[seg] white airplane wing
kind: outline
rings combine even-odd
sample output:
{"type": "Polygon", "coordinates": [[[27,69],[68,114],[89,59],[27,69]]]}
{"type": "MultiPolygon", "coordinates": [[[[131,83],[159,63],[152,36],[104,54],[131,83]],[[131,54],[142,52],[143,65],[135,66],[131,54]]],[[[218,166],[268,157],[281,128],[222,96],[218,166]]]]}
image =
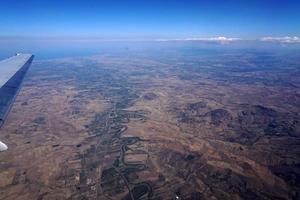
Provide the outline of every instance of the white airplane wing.
{"type": "MultiPolygon", "coordinates": [[[[34,56],[30,54],[16,54],[16,55],[7,59],[0,61],[0,127],[2,126],[19,91],[21,87],[24,76],[25,77],[26,73],[32,62],[34,56]]],[[[7,145],[0,141],[0,151],[4,151],[7,150],[7,145]]]]}

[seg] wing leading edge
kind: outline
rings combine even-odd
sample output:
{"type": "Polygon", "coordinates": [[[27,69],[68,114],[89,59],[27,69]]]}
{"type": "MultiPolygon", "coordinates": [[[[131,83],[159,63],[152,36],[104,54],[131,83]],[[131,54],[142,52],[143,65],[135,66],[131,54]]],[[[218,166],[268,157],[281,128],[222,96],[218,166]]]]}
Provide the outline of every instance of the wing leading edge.
{"type": "MultiPolygon", "coordinates": [[[[14,56],[4,60],[0,61],[0,127],[2,126],[12,106],[15,99],[19,92],[24,78],[33,60],[34,56],[30,54],[18,54],[14,56]]],[[[0,151],[3,151],[7,150],[7,146],[2,142],[0,140],[0,151]]]]}

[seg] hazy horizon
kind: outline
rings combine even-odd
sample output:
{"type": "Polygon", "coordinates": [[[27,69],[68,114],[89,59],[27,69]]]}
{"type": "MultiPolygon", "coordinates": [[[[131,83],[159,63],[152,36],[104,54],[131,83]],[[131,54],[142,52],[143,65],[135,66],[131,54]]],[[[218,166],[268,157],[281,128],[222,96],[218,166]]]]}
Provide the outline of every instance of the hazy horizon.
{"type": "Polygon", "coordinates": [[[205,0],[201,1],[194,0],[180,1],[140,1],[134,0],[126,1],[72,1],[39,1],[35,0],[23,1],[12,0],[0,3],[0,58],[5,58],[17,52],[27,52],[37,55],[37,59],[42,58],[89,55],[109,50],[144,48],[160,48],[168,46],[183,46],[197,48],[216,48],[277,49],[300,49],[300,44],[300,2],[290,0],[286,1],[257,0],[251,1],[216,0],[212,1],[205,0]]]}

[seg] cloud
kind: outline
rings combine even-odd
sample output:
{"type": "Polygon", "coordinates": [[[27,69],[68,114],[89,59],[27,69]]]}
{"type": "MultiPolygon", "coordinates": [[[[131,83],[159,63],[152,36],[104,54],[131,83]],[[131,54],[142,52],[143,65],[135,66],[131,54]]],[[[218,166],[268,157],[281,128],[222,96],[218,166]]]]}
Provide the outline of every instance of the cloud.
{"type": "Polygon", "coordinates": [[[195,37],[185,38],[169,39],[158,39],[155,41],[195,41],[210,42],[214,42],[227,43],[239,40],[242,40],[239,38],[234,38],[221,36],[219,37],[213,37],[205,38],[195,37]]]}
{"type": "Polygon", "coordinates": [[[284,37],[266,37],[260,38],[260,41],[270,42],[274,42],[286,44],[291,44],[300,43],[300,38],[295,36],[293,37],[288,36],[284,37]]]}

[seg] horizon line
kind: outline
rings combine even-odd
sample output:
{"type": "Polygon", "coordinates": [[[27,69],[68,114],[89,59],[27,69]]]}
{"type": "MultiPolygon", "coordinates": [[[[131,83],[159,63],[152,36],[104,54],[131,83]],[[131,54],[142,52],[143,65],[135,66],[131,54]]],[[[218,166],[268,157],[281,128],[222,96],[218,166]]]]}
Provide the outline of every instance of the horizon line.
{"type": "Polygon", "coordinates": [[[103,36],[16,36],[0,35],[0,40],[53,40],[76,41],[88,41],[111,42],[173,42],[179,41],[209,42],[232,43],[232,42],[243,41],[273,42],[280,43],[291,44],[300,43],[300,36],[266,36],[254,38],[250,38],[230,37],[224,36],[202,37],[179,37],[175,38],[167,37],[156,37],[151,38],[143,37],[139,38],[125,37],[114,37],[110,38],[103,36]]]}

